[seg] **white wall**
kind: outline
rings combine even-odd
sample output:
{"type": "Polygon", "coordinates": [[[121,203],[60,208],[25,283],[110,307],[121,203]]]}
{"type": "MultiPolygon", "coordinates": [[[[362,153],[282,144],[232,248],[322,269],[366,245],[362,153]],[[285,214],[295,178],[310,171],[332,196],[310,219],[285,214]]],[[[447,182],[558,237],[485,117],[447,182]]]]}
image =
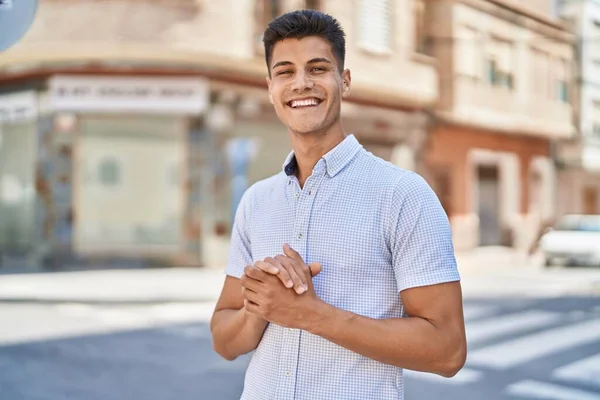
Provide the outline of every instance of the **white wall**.
{"type": "MultiPolygon", "coordinates": [[[[594,26],[595,22],[600,25],[600,0],[586,0],[579,2],[570,2],[563,7],[562,15],[576,22],[576,30],[581,42],[580,78],[582,83],[581,89],[580,118],[579,124],[585,148],[582,153],[587,154],[600,152],[600,136],[593,134],[593,117],[594,101],[600,101],[600,44],[599,29],[594,26]]],[[[600,161],[593,157],[583,157],[587,169],[600,171],[600,161]]]]}

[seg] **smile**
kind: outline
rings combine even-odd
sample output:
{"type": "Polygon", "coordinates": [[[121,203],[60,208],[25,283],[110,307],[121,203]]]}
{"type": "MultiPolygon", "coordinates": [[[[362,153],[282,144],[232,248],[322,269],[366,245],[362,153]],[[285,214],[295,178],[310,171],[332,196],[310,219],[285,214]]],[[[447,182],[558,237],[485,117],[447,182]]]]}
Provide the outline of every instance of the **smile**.
{"type": "Polygon", "coordinates": [[[322,102],[322,100],[315,98],[309,98],[307,99],[297,100],[293,100],[287,103],[289,107],[294,108],[312,107],[317,106],[322,102]]]}

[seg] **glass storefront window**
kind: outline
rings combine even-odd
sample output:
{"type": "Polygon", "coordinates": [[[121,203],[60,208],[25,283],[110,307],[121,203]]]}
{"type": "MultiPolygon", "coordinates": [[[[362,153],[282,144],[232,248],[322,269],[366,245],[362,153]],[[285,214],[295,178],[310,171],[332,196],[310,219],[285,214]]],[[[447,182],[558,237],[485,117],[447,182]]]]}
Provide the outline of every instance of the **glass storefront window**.
{"type": "Polygon", "coordinates": [[[0,124],[0,253],[23,253],[31,250],[35,241],[35,163],[36,156],[35,123],[21,123],[19,124],[0,124]]]}

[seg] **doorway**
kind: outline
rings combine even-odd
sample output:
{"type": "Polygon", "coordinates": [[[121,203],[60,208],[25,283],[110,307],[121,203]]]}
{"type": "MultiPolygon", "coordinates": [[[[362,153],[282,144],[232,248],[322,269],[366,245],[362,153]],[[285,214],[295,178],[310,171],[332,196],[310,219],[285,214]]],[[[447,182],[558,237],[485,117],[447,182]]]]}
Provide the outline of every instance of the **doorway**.
{"type": "Polygon", "coordinates": [[[484,166],[479,166],[477,170],[478,176],[478,215],[480,223],[479,230],[479,242],[481,246],[500,245],[502,241],[501,228],[499,220],[500,206],[499,195],[500,195],[498,166],[493,166],[486,165],[484,166]]]}
{"type": "Polygon", "coordinates": [[[593,186],[587,186],[583,188],[582,199],[582,209],[584,214],[593,215],[598,214],[598,189],[593,186]]]}

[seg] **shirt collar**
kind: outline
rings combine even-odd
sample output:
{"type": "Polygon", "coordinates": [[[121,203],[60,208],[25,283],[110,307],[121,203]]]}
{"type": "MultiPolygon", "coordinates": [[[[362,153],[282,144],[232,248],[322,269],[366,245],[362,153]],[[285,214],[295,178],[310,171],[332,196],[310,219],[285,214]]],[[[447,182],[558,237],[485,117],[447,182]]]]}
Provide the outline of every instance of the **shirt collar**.
{"type": "MultiPolygon", "coordinates": [[[[352,134],[347,136],[344,140],[322,157],[325,161],[326,171],[330,177],[334,177],[338,173],[353,159],[356,154],[363,146],[358,141],[355,136],[352,134]]],[[[295,175],[297,168],[297,162],[293,151],[288,154],[282,167],[285,174],[288,176],[295,175]]]]}

